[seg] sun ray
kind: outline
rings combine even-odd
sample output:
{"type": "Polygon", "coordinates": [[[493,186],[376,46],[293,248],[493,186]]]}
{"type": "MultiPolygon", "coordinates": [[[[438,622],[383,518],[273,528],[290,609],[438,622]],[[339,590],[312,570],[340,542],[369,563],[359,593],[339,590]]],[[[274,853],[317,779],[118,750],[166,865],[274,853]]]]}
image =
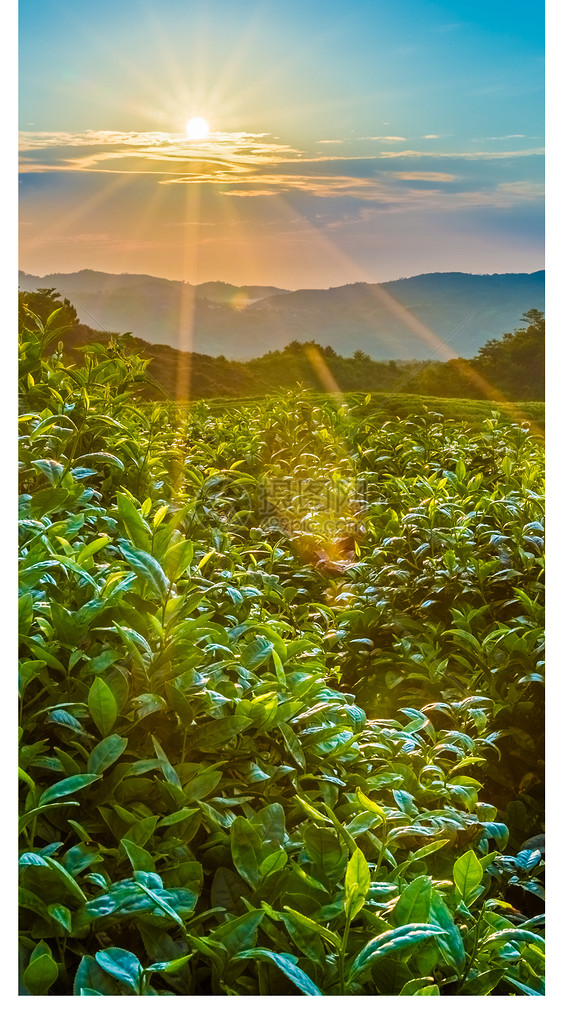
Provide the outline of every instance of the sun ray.
{"type": "Polygon", "coordinates": [[[70,210],[63,214],[55,213],[52,222],[47,226],[38,230],[31,239],[27,241],[26,246],[29,250],[36,250],[51,241],[70,225],[74,225],[93,210],[115,195],[130,183],[129,175],[120,174],[111,176],[104,185],[89,197],[72,206],[70,210]]]}

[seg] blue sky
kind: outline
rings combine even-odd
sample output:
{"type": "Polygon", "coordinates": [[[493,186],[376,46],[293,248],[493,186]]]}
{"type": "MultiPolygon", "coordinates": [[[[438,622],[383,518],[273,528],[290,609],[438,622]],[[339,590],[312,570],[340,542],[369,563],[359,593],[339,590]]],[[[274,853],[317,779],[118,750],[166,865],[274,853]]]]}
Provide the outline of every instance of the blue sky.
{"type": "Polygon", "coordinates": [[[139,271],[193,281],[221,278],[234,282],[323,287],[358,280],[380,281],[433,270],[530,271],[543,267],[543,12],[527,3],[410,0],[349,2],[222,0],[97,1],[89,9],[68,0],[20,0],[21,268],[39,274],[90,267],[111,271],[139,271]],[[193,115],[206,117],[211,134],[199,143],[185,138],[185,122],[193,115]]]}

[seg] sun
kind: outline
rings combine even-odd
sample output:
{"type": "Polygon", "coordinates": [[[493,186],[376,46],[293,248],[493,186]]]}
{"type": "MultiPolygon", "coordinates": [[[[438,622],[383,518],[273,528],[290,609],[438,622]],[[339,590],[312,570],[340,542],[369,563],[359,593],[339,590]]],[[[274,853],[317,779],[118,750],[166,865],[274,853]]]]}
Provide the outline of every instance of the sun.
{"type": "Polygon", "coordinates": [[[186,133],[189,140],[201,140],[207,138],[209,134],[209,124],[203,117],[191,117],[186,124],[186,133]]]}

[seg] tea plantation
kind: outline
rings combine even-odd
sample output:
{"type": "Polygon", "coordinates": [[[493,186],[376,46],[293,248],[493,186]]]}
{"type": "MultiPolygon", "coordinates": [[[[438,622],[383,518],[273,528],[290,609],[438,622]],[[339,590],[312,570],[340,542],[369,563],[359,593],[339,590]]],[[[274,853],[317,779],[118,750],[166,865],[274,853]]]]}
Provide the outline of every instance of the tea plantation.
{"type": "Polygon", "coordinates": [[[544,970],[543,705],[543,447],[540,432],[522,405],[495,410],[481,402],[477,419],[420,402],[409,416],[362,394],[316,400],[304,394],[216,406],[152,403],[146,399],[146,363],[114,342],[90,346],[81,365],[44,350],[58,338],[56,314],[21,333],[20,544],[20,992],[35,995],[366,995],[542,995],[544,970]]]}

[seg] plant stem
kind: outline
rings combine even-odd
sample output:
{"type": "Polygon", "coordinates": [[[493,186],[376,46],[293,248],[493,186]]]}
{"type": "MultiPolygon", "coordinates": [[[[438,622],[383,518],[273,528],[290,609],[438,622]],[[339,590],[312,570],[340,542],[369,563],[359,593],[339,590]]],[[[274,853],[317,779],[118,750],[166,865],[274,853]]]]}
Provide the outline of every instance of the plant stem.
{"type": "Polygon", "coordinates": [[[351,911],[347,916],[346,923],[339,955],[339,971],[340,993],[342,995],[346,995],[346,990],[344,969],[348,938],[350,929],[351,919],[351,911]]]}

